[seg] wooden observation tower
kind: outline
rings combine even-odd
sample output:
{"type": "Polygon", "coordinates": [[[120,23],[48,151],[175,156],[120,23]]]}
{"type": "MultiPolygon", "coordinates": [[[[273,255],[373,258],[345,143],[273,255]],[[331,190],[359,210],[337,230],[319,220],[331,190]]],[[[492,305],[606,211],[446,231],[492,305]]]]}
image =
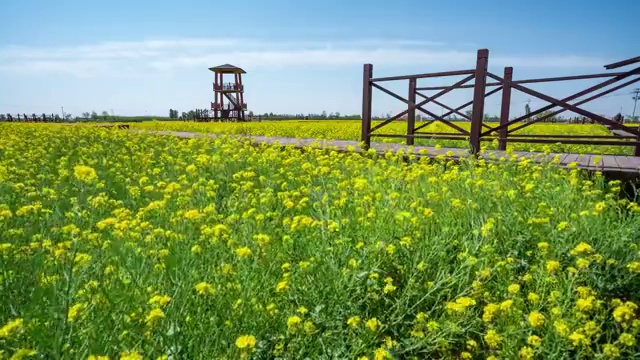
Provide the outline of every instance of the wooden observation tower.
{"type": "Polygon", "coordinates": [[[242,74],[246,73],[243,69],[229,64],[225,64],[208,69],[215,73],[215,80],[213,84],[214,94],[214,102],[210,104],[213,112],[214,121],[245,121],[245,112],[248,106],[244,101],[244,89],[242,83],[242,74]],[[223,77],[224,74],[233,74],[235,81],[225,83],[223,77]]]}

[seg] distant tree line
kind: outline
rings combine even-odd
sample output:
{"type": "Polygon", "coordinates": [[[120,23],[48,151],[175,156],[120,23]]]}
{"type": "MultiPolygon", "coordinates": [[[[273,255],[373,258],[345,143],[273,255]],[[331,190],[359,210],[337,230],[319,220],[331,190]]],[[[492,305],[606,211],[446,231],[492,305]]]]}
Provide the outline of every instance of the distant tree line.
{"type": "MultiPolygon", "coordinates": [[[[252,111],[248,111],[247,116],[250,118],[259,117],[260,119],[273,120],[294,120],[296,119],[301,120],[305,119],[322,120],[335,120],[339,119],[346,120],[360,120],[362,115],[344,115],[339,112],[332,112],[328,113],[324,111],[321,113],[311,113],[305,114],[301,113],[295,114],[266,112],[262,114],[256,114],[252,111]]],[[[212,110],[204,109],[197,109],[184,112],[180,112],[175,109],[169,109],[169,119],[184,120],[193,120],[199,117],[208,117],[213,116],[212,110]]]]}
{"type": "Polygon", "coordinates": [[[268,112],[270,113],[257,114],[263,119],[267,119],[294,120],[296,119],[301,120],[305,119],[320,120],[361,120],[361,114],[350,115],[346,114],[342,114],[339,112],[333,112],[327,113],[325,110],[320,113],[310,113],[306,114],[300,113],[296,114],[282,113],[278,113],[268,112]]]}

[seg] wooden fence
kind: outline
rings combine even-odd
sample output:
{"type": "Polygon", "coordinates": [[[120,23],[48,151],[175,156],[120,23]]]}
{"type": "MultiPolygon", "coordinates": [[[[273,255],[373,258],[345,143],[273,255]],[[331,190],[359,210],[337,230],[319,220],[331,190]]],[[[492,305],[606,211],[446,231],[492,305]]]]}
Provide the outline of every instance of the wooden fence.
{"type": "Polygon", "coordinates": [[[0,114],[0,122],[45,122],[49,123],[58,122],[66,122],[59,115],[53,114],[49,115],[45,114],[38,115],[34,113],[30,115],[22,113],[24,114],[14,114],[16,115],[8,114],[0,114]]]}
{"type": "MultiPolygon", "coordinates": [[[[419,138],[454,140],[467,140],[472,153],[478,153],[482,141],[498,141],[500,150],[505,150],[509,142],[529,143],[550,143],[602,145],[635,146],[635,156],[640,156],[640,132],[638,128],[625,126],[619,121],[611,120],[580,107],[584,104],[640,81],[640,66],[628,71],[547,78],[513,80],[513,67],[505,67],[501,77],[488,71],[489,50],[480,48],[477,53],[476,68],[454,71],[374,78],[372,64],[365,64],[363,76],[362,121],[361,139],[366,147],[370,146],[372,137],[405,138],[408,145],[414,145],[414,140],[419,138]],[[516,134],[515,132],[566,111],[571,111],[624,135],[535,134],[516,134]],[[568,81],[598,78],[610,78],[570,96],[559,99],[531,89],[523,84],[568,81]],[[407,109],[372,127],[372,93],[374,88],[406,104],[407,109]],[[510,119],[510,103],[513,90],[517,90],[546,102],[551,103],[516,119],[510,119]],[[483,121],[484,115],[485,98],[501,91],[501,102],[500,121],[498,126],[491,126],[483,121]],[[456,89],[473,89],[473,100],[456,107],[450,107],[437,99],[456,89]],[[449,86],[418,87],[417,80],[424,78],[440,78],[452,76],[466,76],[449,86]],[[376,132],[390,123],[406,116],[407,134],[387,134],[376,132]],[[403,97],[383,87],[381,83],[408,79],[408,98],[403,97]],[[452,128],[454,132],[429,132],[422,130],[435,122],[440,122],[452,128]],[[470,131],[445,118],[454,114],[471,123],[470,131]],[[439,116],[424,107],[429,103],[440,106],[449,111],[439,116]],[[416,127],[416,111],[422,112],[432,119],[416,127]],[[470,116],[460,111],[470,106],[472,107],[470,116]],[[432,95],[425,95],[424,91],[438,91],[432,95]],[[550,113],[542,114],[557,107],[561,108],[550,113]],[[609,86],[613,86],[605,90],[596,92],[609,86]],[[530,121],[533,116],[542,115],[530,121]],[[488,87],[493,89],[487,92],[488,87]]],[[[640,62],[639,57],[604,66],[609,70],[640,62]]]]}

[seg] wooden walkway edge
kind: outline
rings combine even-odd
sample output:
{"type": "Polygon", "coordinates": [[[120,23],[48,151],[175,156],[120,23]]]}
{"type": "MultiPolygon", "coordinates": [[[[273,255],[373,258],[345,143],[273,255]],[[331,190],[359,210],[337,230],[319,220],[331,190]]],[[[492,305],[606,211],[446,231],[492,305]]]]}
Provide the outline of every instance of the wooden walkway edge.
{"type": "MultiPolygon", "coordinates": [[[[537,163],[543,163],[558,159],[557,165],[562,168],[571,168],[575,167],[590,171],[600,171],[614,176],[635,177],[640,176],[640,157],[620,155],[607,155],[558,153],[522,152],[517,151],[511,152],[490,150],[481,153],[482,157],[488,161],[497,162],[501,159],[508,159],[514,156],[523,157],[537,163]]],[[[360,149],[360,142],[351,140],[344,140],[305,138],[276,137],[245,135],[233,135],[176,131],[131,130],[131,132],[161,135],[169,135],[181,138],[207,138],[228,137],[246,140],[256,145],[267,144],[302,148],[306,147],[332,149],[339,151],[349,151],[349,149],[360,149]]],[[[371,148],[379,154],[383,154],[389,151],[397,152],[402,151],[406,154],[418,157],[441,158],[448,160],[459,160],[470,156],[468,149],[424,146],[409,146],[397,143],[389,143],[371,142],[371,148]]]]}

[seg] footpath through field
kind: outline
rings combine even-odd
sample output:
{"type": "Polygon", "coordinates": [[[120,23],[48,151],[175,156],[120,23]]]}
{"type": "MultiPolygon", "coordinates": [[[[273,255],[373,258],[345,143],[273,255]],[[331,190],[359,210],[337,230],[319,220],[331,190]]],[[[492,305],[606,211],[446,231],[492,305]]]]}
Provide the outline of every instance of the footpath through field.
{"type": "MultiPolygon", "coordinates": [[[[558,166],[569,169],[571,163],[575,163],[576,167],[590,171],[599,171],[614,176],[620,176],[633,177],[640,176],[640,157],[620,155],[607,155],[556,153],[525,152],[517,151],[511,152],[490,150],[481,154],[488,161],[498,161],[502,158],[509,158],[515,155],[528,158],[537,163],[549,162],[558,157],[558,166]]],[[[134,132],[141,132],[149,134],[176,136],[180,138],[214,138],[222,136],[234,137],[247,140],[256,145],[266,144],[297,147],[302,148],[306,147],[332,149],[339,151],[347,151],[360,148],[359,141],[347,140],[305,138],[276,137],[245,135],[226,135],[222,134],[172,131],[130,130],[134,132]]],[[[409,146],[397,143],[388,143],[372,142],[370,147],[380,155],[390,150],[396,152],[401,150],[408,155],[412,154],[417,157],[443,158],[447,160],[457,160],[470,156],[467,149],[424,146],[409,146]]]]}

